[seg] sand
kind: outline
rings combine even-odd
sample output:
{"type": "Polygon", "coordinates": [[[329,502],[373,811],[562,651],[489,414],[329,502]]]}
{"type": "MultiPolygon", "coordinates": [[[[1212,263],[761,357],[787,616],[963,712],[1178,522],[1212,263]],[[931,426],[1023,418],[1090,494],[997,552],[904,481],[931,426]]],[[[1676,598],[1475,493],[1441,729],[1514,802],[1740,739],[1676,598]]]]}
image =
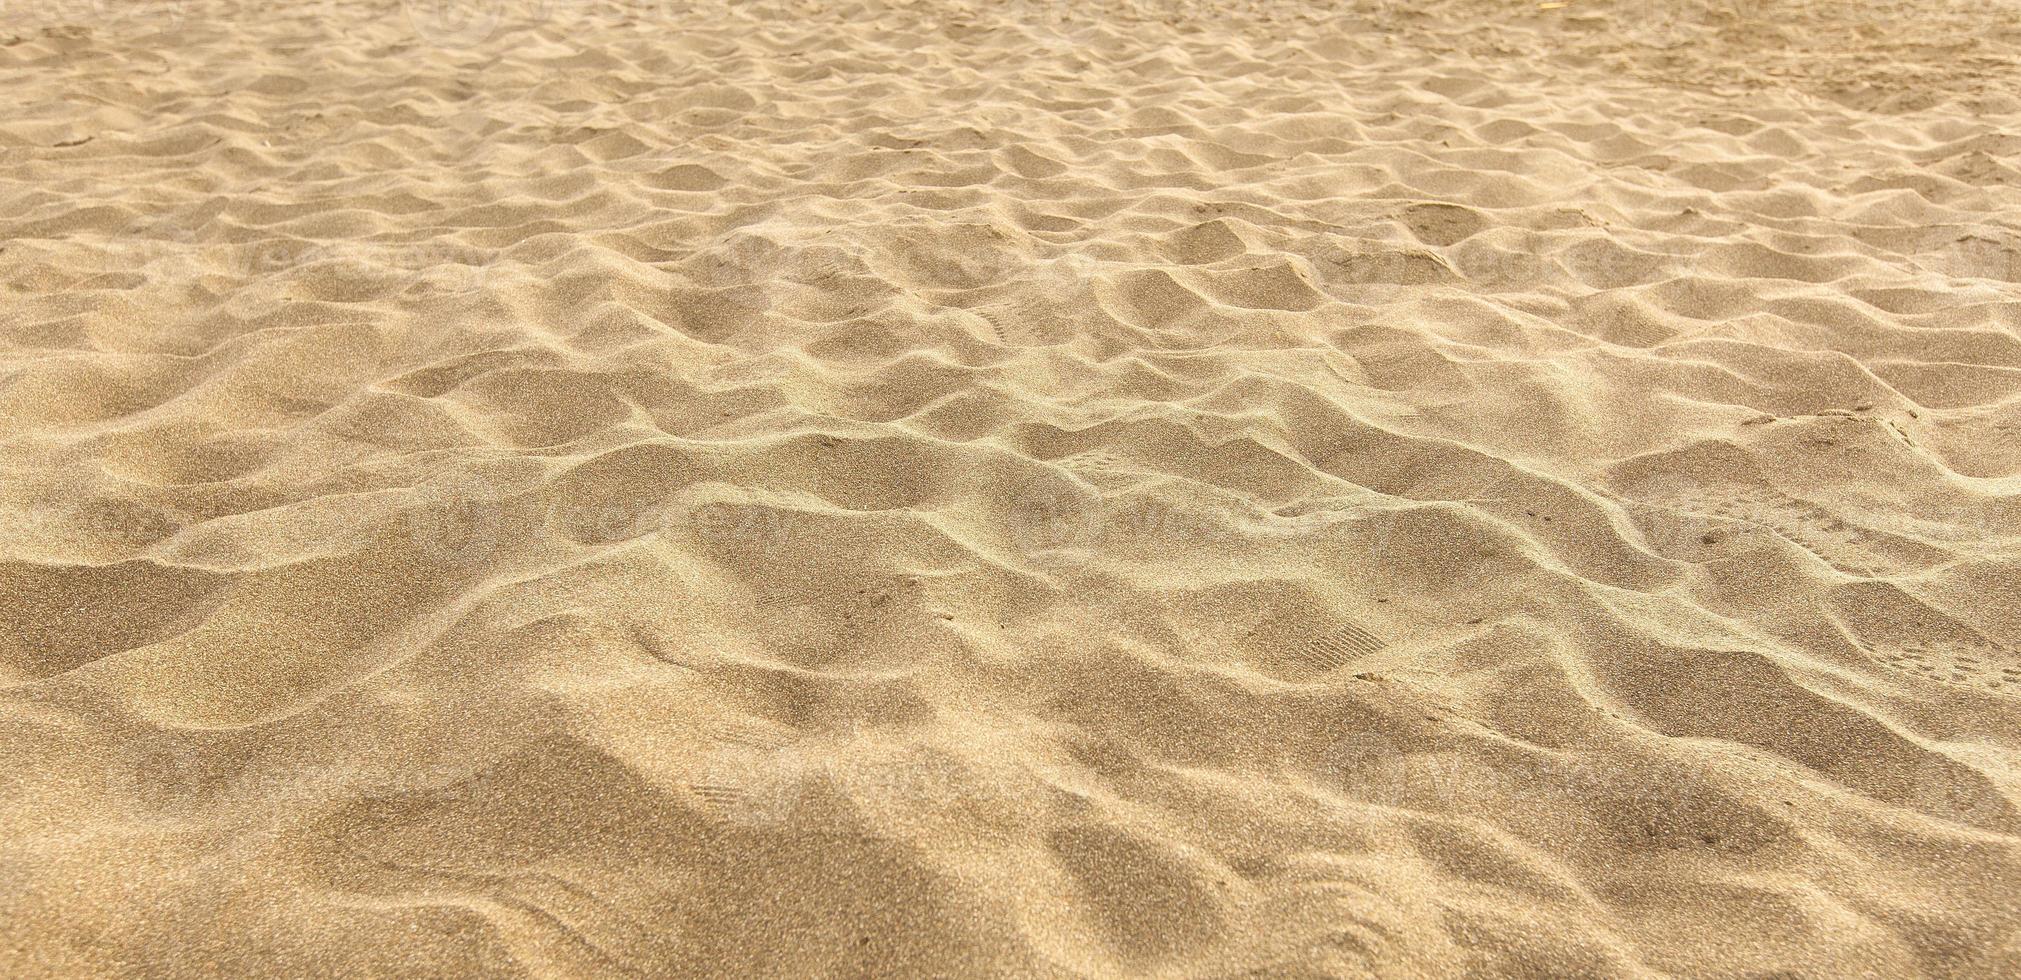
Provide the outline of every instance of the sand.
{"type": "Polygon", "coordinates": [[[100,2],[0,7],[0,753],[0,975],[43,976],[2015,976],[2021,969],[2021,38],[2013,5],[1760,3],[737,4],[100,2]]]}

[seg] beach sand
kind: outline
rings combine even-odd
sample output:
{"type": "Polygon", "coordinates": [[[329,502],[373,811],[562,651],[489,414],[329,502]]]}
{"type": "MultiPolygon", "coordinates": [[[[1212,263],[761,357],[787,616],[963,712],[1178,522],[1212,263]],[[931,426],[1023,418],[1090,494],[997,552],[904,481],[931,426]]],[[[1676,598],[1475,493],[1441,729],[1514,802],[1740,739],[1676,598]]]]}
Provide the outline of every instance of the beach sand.
{"type": "Polygon", "coordinates": [[[41,976],[2015,976],[2021,972],[2021,36],[2013,3],[1612,3],[536,4],[92,0],[0,11],[0,680],[0,975],[41,976]]]}

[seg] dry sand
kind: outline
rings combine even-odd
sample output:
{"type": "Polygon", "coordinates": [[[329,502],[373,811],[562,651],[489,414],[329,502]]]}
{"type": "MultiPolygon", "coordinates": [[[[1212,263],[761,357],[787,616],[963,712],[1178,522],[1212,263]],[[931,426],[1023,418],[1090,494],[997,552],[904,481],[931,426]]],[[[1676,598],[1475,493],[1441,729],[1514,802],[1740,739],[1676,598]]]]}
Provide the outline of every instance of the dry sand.
{"type": "Polygon", "coordinates": [[[2014,4],[1430,3],[735,5],[8,2],[0,42],[0,782],[0,975],[1444,976],[2012,976],[2021,971],[2021,83],[2014,4]]]}

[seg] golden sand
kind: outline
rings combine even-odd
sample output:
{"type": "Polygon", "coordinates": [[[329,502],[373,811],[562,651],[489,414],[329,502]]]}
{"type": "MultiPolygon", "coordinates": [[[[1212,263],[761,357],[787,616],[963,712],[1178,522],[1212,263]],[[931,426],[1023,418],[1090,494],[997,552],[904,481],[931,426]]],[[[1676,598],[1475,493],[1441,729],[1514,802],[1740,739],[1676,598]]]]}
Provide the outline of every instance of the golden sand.
{"type": "Polygon", "coordinates": [[[213,976],[2017,976],[2021,967],[2021,7],[1983,3],[1483,2],[544,4],[73,0],[0,6],[0,976],[213,976]]]}

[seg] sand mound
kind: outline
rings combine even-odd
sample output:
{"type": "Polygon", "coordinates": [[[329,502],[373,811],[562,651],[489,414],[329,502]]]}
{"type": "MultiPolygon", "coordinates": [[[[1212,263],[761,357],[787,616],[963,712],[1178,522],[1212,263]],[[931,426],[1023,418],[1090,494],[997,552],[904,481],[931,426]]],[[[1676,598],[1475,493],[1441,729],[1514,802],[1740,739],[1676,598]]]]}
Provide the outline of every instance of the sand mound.
{"type": "Polygon", "coordinates": [[[0,137],[0,730],[8,837],[0,846],[0,974],[943,976],[2015,975],[2021,958],[2021,86],[2012,24],[1971,4],[1189,4],[144,3],[5,8],[0,137]]]}

